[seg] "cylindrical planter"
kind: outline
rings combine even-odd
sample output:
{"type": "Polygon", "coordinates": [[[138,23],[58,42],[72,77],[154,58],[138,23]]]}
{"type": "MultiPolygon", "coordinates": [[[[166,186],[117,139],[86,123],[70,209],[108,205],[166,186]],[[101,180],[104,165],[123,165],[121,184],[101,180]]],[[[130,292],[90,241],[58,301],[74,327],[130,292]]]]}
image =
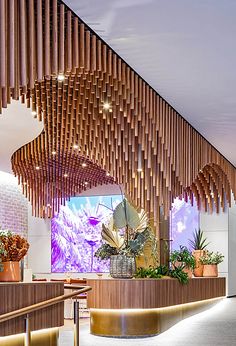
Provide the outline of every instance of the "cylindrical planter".
{"type": "Polygon", "coordinates": [[[214,264],[210,265],[204,265],[203,272],[203,277],[218,277],[218,265],[214,264]]]}
{"type": "Polygon", "coordinates": [[[6,262],[2,262],[3,267],[3,271],[1,272],[0,273],[0,282],[19,282],[21,278],[20,271],[20,263],[17,261],[10,261],[6,262]]]}
{"type": "Polygon", "coordinates": [[[136,266],[135,259],[136,258],[123,255],[113,255],[115,256],[111,256],[110,263],[110,273],[111,277],[116,278],[123,278],[127,279],[128,278],[132,278],[135,274],[136,270],[136,266]]]}
{"type": "Polygon", "coordinates": [[[195,258],[196,266],[193,272],[195,277],[202,277],[203,275],[203,267],[204,267],[199,260],[200,257],[205,255],[206,251],[204,250],[194,250],[192,253],[192,254],[194,257],[195,258]]]}

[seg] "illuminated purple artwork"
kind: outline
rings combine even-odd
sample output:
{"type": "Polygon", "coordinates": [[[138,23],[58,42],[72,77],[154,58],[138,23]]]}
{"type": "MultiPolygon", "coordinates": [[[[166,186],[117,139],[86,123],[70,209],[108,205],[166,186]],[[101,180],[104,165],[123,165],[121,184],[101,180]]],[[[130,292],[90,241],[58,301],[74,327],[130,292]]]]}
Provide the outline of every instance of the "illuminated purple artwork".
{"type": "Polygon", "coordinates": [[[102,223],[107,223],[112,214],[112,210],[121,202],[123,196],[117,195],[111,196],[76,197],[74,197],[64,206],[62,206],[59,213],[51,220],[51,272],[109,272],[109,261],[102,261],[93,255],[101,244],[101,229],[102,223]]]}
{"type": "Polygon", "coordinates": [[[174,201],[170,215],[170,219],[171,239],[172,239],[171,246],[171,250],[175,250],[179,249],[180,245],[185,246],[189,248],[188,239],[191,239],[194,231],[199,229],[199,212],[196,203],[192,206],[190,202],[186,203],[183,198],[183,200],[176,198],[174,201]]]}

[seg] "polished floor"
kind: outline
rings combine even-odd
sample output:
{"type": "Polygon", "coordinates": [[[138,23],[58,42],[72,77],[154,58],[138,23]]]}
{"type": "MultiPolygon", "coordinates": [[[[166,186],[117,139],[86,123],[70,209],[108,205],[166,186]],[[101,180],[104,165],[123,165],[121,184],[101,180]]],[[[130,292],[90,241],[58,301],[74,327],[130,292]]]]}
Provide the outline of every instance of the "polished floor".
{"type": "MultiPolygon", "coordinates": [[[[236,298],[224,299],[224,300],[209,310],[182,321],[167,331],[158,336],[152,337],[151,338],[123,339],[97,337],[89,334],[89,328],[88,319],[83,319],[81,323],[80,346],[162,346],[232,346],[236,346],[236,298]]],[[[60,339],[60,346],[73,346],[73,332],[70,324],[68,323],[61,332],[60,339]]]]}

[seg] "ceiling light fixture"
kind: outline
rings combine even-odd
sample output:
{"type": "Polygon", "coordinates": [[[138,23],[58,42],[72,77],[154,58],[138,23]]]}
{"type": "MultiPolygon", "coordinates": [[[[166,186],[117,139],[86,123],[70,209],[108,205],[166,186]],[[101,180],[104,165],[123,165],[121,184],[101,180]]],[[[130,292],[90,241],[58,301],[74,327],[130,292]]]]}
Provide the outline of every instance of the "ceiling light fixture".
{"type": "Polygon", "coordinates": [[[56,151],[52,151],[52,155],[56,155],[56,151]]]}
{"type": "Polygon", "coordinates": [[[108,176],[110,176],[110,173],[108,172],[105,174],[108,176]]]}
{"type": "Polygon", "coordinates": [[[65,173],[64,176],[66,179],[68,176],[68,174],[65,173]]]}
{"type": "Polygon", "coordinates": [[[57,79],[59,80],[57,81],[64,81],[65,77],[63,74],[59,74],[57,79]]]}
{"type": "Polygon", "coordinates": [[[88,185],[88,184],[87,180],[84,184],[84,185],[88,185]]]}
{"type": "Polygon", "coordinates": [[[86,163],[82,163],[82,167],[86,167],[88,165],[86,163]]]}
{"type": "Polygon", "coordinates": [[[37,112],[35,110],[30,113],[34,116],[38,115],[37,114],[37,112]]]}
{"type": "Polygon", "coordinates": [[[38,166],[35,167],[36,170],[40,170],[40,167],[38,166]]]}
{"type": "Polygon", "coordinates": [[[74,144],[73,147],[74,149],[78,149],[80,147],[76,144],[74,144]]]}
{"type": "Polygon", "coordinates": [[[138,168],[137,170],[138,172],[142,172],[142,168],[138,168]]]}
{"type": "Polygon", "coordinates": [[[105,102],[103,105],[103,109],[106,110],[110,110],[111,106],[108,102],[105,102]]]}

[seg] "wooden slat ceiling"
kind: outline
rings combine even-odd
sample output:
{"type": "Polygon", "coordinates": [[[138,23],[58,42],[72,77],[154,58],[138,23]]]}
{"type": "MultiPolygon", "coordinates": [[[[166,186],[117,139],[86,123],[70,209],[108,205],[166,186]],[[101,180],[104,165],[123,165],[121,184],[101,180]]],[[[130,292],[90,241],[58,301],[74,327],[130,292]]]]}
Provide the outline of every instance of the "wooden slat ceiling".
{"type": "Polygon", "coordinates": [[[159,207],[163,206],[164,213],[167,218],[174,197],[179,196],[192,199],[196,197],[199,208],[210,212],[224,208],[230,203],[230,191],[236,192],[236,169],[198,133],[160,96],[108,46],[62,3],[56,0],[0,0],[0,112],[12,99],[19,99],[37,113],[38,118],[44,122],[44,132],[32,142],[17,150],[12,157],[12,167],[33,207],[33,214],[40,217],[51,216],[67,198],[84,189],[99,184],[113,182],[123,184],[125,191],[135,204],[146,209],[157,225],[159,218],[159,207]],[[111,106],[110,111],[102,108],[107,101],[111,106]],[[59,74],[65,76],[64,82],[58,79],[59,74]],[[73,148],[74,144],[78,145],[81,151],[73,148]],[[84,160],[88,166],[83,167],[84,160]],[[84,186],[86,180],[89,184],[84,186]]]}

